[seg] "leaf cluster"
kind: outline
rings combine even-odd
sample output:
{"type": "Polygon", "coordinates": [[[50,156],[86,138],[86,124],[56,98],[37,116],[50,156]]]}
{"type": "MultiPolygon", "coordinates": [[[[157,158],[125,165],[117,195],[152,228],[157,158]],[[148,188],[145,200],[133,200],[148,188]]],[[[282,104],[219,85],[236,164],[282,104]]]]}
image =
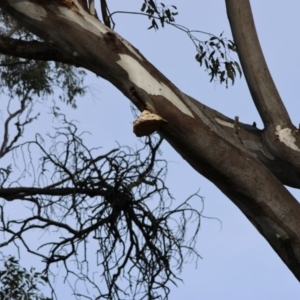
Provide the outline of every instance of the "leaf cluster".
{"type": "Polygon", "coordinates": [[[172,23],[176,22],[174,16],[178,15],[177,8],[175,5],[167,6],[163,3],[160,3],[160,7],[155,0],[144,0],[144,2],[142,6],[141,11],[146,13],[151,21],[151,26],[147,29],[152,29],[153,27],[156,31],[159,27],[156,21],[158,19],[160,22],[163,28],[165,23],[172,23]]]}
{"type": "MultiPolygon", "coordinates": [[[[75,108],[76,106],[76,97],[83,96],[86,92],[86,88],[84,85],[84,79],[86,75],[85,71],[66,64],[58,62],[44,61],[15,57],[8,55],[0,54],[0,91],[7,94],[10,99],[16,98],[23,98],[25,94],[26,97],[31,99],[34,97],[43,98],[58,92],[59,99],[75,108]]],[[[4,35],[12,29],[16,24],[14,20],[8,15],[0,11],[0,25],[1,29],[0,34],[4,35]]],[[[40,39],[22,27],[16,30],[12,36],[21,41],[41,41],[40,39]]]]}
{"type": "Polygon", "coordinates": [[[0,300],[17,300],[21,299],[28,300],[51,300],[51,298],[44,296],[40,291],[41,288],[47,284],[47,278],[41,272],[36,272],[34,268],[32,268],[28,271],[20,266],[19,262],[16,258],[11,256],[1,258],[2,266],[0,269],[0,300]]]}
{"type": "Polygon", "coordinates": [[[210,39],[203,42],[195,39],[198,43],[196,47],[197,49],[196,59],[199,63],[201,67],[204,62],[206,69],[209,73],[210,77],[210,81],[217,80],[221,83],[225,82],[227,88],[228,86],[228,80],[230,79],[233,86],[238,71],[241,78],[242,74],[241,67],[237,61],[232,60],[229,51],[233,51],[236,52],[234,41],[223,38],[221,33],[219,37],[215,36],[211,36],[210,39]]]}
{"type": "Polygon", "coordinates": [[[59,99],[75,108],[76,106],[76,97],[85,95],[86,88],[83,84],[86,73],[84,70],[78,70],[72,66],[57,62],[49,62],[33,60],[28,60],[5,55],[0,55],[0,88],[2,92],[6,92],[10,99],[17,97],[19,98],[26,95],[32,99],[34,97],[43,98],[47,96],[52,95],[56,92],[62,91],[59,95],[59,99]]]}
{"type": "Polygon", "coordinates": [[[110,17],[115,14],[119,13],[148,16],[151,21],[151,25],[147,28],[152,29],[159,30],[159,22],[162,28],[166,24],[170,25],[186,33],[195,45],[197,53],[195,58],[199,62],[200,66],[204,65],[210,77],[210,81],[218,81],[222,84],[224,81],[227,89],[229,80],[230,80],[233,86],[238,73],[242,77],[242,71],[239,63],[231,58],[230,52],[236,52],[235,44],[232,40],[222,37],[223,33],[221,33],[218,37],[210,33],[198,30],[192,30],[182,25],[175,23],[175,16],[178,14],[177,7],[173,5],[167,6],[163,3],[157,4],[157,2],[153,0],[144,0],[141,10],[142,12],[117,11],[110,14],[110,17]],[[197,37],[198,34],[210,36],[209,40],[202,40],[197,37]]]}

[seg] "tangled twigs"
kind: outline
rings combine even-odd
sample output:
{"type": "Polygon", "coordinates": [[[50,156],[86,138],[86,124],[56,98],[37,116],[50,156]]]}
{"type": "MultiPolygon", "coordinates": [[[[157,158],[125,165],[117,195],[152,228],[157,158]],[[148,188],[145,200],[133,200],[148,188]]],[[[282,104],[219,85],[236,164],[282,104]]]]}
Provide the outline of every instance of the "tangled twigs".
{"type": "MultiPolygon", "coordinates": [[[[63,115],[56,114],[61,120],[61,125],[56,130],[55,135],[51,136],[52,146],[47,150],[45,143],[41,136],[37,135],[35,141],[25,143],[17,149],[31,160],[24,163],[26,170],[27,166],[37,166],[33,171],[34,185],[25,188],[21,181],[12,186],[6,176],[0,191],[0,195],[3,199],[0,208],[0,230],[4,235],[0,247],[16,245],[41,258],[45,264],[45,272],[49,277],[53,270],[53,266],[58,264],[64,266],[67,279],[75,275],[78,280],[90,285],[94,295],[84,297],[108,299],[164,299],[168,298],[170,282],[175,285],[186,256],[199,257],[195,249],[196,236],[200,226],[201,213],[189,205],[190,198],[175,207],[173,199],[164,181],[167,170],[166,161],[158,158],[158,150],[163,139],[145,138],[143,149],[135,150],[128,147],[121,147],[102,155],[98,154],[99,149],[90,149],[84,145],[82,135],[78,134],[76,124],[67,121],[63,115]],[[24,212],[21,217],[14,217],[11,211],[9,220],[6,213],[19,199],[23,202],[24,212]],[[30,153],[42,153],[38,166],[32,159],[33,155],[26,155],[26,150],[30,153]],[[189,232],[189,240],[186,231],[188,220],[193,220],[192,228],[194,233],[189,232]],[[27,239],[29,234],[36,237],[37,244],[27,239]],[[38,240],[40,231],[44,235],[38,240]],[[96,257],[96,263],[90,257],[96,257]]],[[[77,290],[73,293],[81,298],[82,294],[77,290]]]]}

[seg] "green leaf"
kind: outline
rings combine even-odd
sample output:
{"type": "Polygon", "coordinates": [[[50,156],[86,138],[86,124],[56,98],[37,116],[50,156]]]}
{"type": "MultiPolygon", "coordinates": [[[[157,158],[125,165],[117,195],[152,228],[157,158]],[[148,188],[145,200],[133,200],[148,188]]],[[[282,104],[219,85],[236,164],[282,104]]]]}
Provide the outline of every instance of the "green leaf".
{"type": "Polygon", "coordinates": [[[206,55],[206,51],[204,51],[200,56],[199,55],[197,60],[199,61],[201,67],[202,65],[202,60],[205,56],[206,55]]]}
{"type": "Polygon", "coordinates": [[[240,75],[240,79],[242,76],[242,71],[238,62],[234,61],[234,65],[235,65],[240,75]]]}
{"type": "Polygon", "coordinates": [[[148,29],[154,28],[156,31],[158,28],[158,26],[155,20],[156,19],[152,19],[152,24],[148,29]]]}
{"type": "Polygon", "coordinates": [[[215,50],[213,50],[209,56],[208,59],[211,60],[211,59],[215,53],[215,50]]]}
{"type": "Polygon", "coordinates": [[[205,59],[205,65],[208,70],[209,66],[207,59],[205,59]]]}

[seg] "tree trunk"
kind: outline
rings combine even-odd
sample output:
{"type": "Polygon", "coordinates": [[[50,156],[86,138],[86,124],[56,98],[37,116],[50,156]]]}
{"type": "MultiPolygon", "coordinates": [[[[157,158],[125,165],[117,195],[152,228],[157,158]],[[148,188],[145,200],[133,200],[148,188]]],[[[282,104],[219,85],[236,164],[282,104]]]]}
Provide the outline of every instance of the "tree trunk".
{"type": "MultiPolygon", "coordinates": [[[[159,132],[194,169],[214,183],[229,199],[233,201],[265,238],[297,278],[300,281],[300,205],[282,184],[299,188],[300,149],[299,132],[292,124],[284,105],[280,98],[267,67],[260,47],[253,21],[249,0],[226,0],[227,10],[242,67],[253,99],[265,125],[264,131],[228,118],[204,105],[182,92],[150,63],[139,51],[116,33],[87,12],[77,0],[61,1],[47,1],[29,0],[25,1],[1,0],[0,6],[23,26],[44,40],[40,50],[45,52],[44,59],[38,49],[26,52],[26,58],[64,61],[91,71],[112,83],[118,89],[141,111],[147,110],[163,118],[166,122],[161,123],[159,132]]],[[[0,52],[22,57],[21,52],[16,49],[7,50],[0,40],[0,52]]]]}

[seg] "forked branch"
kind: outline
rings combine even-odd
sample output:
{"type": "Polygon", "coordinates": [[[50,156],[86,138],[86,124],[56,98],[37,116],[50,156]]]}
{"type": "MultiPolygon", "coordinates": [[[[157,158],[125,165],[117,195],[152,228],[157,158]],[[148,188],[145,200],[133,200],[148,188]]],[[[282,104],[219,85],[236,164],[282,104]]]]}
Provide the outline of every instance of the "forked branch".
{"type": "Polygon", "coordinates": [[[249,0],[226,0],[227,12],[234,40],[248,86],[255,104],[266,128],[270,126],[274,128],[278,125],[284,126],[291,124],[291,120],[278,92],[270,73],[267,65],[260,45],[255,26],[249,0]]]}

